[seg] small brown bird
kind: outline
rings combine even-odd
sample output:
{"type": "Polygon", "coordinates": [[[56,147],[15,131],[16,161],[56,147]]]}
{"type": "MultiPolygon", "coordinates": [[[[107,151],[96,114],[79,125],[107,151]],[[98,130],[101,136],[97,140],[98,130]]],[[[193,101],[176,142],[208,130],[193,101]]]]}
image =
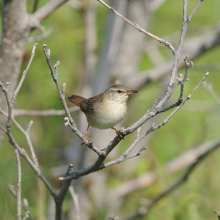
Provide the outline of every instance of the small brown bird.
{"type": "Polygon", "coordinates": [[[88,140],[92,141],[87,135],[89,126],[100,129],[106,129],[111,128],[115,130],[118,138],[123,138],[119,130],[115,129],[114,126],[118,124],[124,117],[126,113],[127,109],[126,103],[130,95],[139,92],[135,90],[131,90],[125,86],[121,85],[114,85],[109,87],[106,91],[96,96],[87,99],[80,96],[74,95],[68,97],[69,101],[80,107],[81,110],[86,116],[88,123],[87,131],[83,137],[88,140]]]}

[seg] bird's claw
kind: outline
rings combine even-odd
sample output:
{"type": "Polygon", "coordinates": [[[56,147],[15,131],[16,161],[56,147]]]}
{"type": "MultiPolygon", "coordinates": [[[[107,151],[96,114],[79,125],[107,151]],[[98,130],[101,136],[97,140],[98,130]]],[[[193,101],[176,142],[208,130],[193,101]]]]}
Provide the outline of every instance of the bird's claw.
{"type": "Polygon", "coordinates": [[[123,137],[122,132],[116,129],[115,130],[116,134],[118,138],[118,140],[124,139],[124,135],[123,137]]]}
{"type": "Polygon", "coordinates": [[[88,137],[86,133],[85,135],[82,136],[83,142],[82,141],[81,145],[85,145],[85,141],[87,140],[93,142],[93,140],[88,137]]]}

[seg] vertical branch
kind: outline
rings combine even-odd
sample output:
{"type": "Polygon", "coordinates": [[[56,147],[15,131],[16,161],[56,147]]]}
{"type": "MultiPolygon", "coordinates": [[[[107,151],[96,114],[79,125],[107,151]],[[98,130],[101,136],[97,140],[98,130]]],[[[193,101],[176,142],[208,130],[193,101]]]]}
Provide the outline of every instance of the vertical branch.
{"type": "Polygon", "coordinates": [[[73,186],[70,186],[69,189],[71,195],[74,201],[75,206],[76,210],[76,220],[81,220],[80,213],[80,208],[79,204],[78,197],[75,192],[73,186]]]}
{"type": "MultiPolygon", "coordinates": [[[[60,220],[63,219],[63,211],[62,206],[70,185],[71,184],[71,180],[66,180],[68,181],[63,181],[62,184],[61,188],[57,196],[56,194],[56,197],[54,197],[56,206],[56,220],[60,220]]],[[[69,173],[75,170],[72,164],[70,164],[67,170],[66,175],[67,176],[71,174],[69,173]]]]}
{"type": "Polygon", "coordinates": [[[179,100],[177,100],[181,102],[183,101],[184,89],[185,83],[187,80],[188,70],[190,66],[193,66],[193,62],[191,61],[187,62],[187,58],[189,57],[184,57],[185,64],[186,66],[184,78],[180,80],[181,84],[181,88],[179,100]]]}
{"type": "Polygon", "coordinates": [[[30,134],[30,129],[33,123],[32,119],[29,123],[27,128],[24,134],[29,147],[31,153],[31,157],[37,169],[40,169],[39,166],[38,160],[34,151],[34,149],[31,141],[30,134]]]}
{"type": "Polygon", "coordinates": [[[97,45],[96,26],[96,2],[92,1],[94,0],[89,0],[87,10],[86,8],[85,21],[85,32],[86,36],[85,47],[85,71],[84,84],[87,84],[88,79],[92,72],[93,72],[96,59],[96,55],[95,52],[97,45]]]}
{"type": "Polygon", "coordinates": [[[21,177],[21,165],[18,151],[16,148],[15,152],[17,161],[18,173],[18,178],[17,193],[17,220],[22,220],[21,215],[21,182],[22,184],[21,177]]]}

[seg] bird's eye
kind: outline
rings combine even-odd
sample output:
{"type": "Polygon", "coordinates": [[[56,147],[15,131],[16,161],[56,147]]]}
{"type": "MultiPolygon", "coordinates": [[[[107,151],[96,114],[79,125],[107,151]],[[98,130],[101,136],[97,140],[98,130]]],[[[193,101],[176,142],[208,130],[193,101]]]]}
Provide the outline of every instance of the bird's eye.
{"type": "Polygon", "coordinates": [[[122,91],[121,90],[117,90],[118,93],[122,93],[122,91]]]}

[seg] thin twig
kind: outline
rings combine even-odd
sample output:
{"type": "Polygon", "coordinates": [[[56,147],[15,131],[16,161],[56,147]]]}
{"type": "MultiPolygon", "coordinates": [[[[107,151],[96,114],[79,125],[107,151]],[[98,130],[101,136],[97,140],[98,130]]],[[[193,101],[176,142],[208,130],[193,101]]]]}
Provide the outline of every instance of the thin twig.
{"type": "Polygon", "coordinates": [[[135,212],[128,217],[127,217],[122,220],[130,220],[135,219],[139,217],[147,214],[150,208],[151,208],[158,202],[163,198],[170,194],[172,192],[183,183],[188,180],[189,177],[194,169],[214,150],[219,146],[219,141],[218,143],[214,143],[214,145],[212,145],[205,151],[197,157],[194,161],[186,170],[183,175],[171,184],[167,189],[151,200],[147,200],[147,203],[142,206],[139,210],[135,212]],[[141,212],[144,208],[145,212],[141,212]]]}
{"type": "Polygon", "coordinates": [[[64,82],[62,86],[62,92],[60,89],[58,82],[58,67],[60,63],[59,61],[54,65],[55,71],[55,73],[50,63],[50,56],[47,54],[46,49],[47,44],[44,44],[43,47],[43,51],[45,55],[47,62],[48,65],[51,72],[51,75],[56,85],[57,90],[61,100],[63,106],[65,111],[68,118],[68,120],[65,124],[70,126],[74,133],[76,133],[80,139],[84,141],[85,145],[87,146],[100,156],[104,155],[103,154],[103,152],[94,146],[93,142],[89,141],[84,139],[83,136],[77,127],[73,119],[72,118],[66,103],[65,98],[65,91],[66,85],[64,82]]]}
{"type": "Polygon", "coordinates": [[[81,220],[80,213],[80,208],[79,204],[78,197],[75,193],[73,186],[71,186],[70,185],[69,190],[74,202],[76,210],[76,220],[81,220]]]}
{"type": "MultiPolygon", "coordinates": [[[[48,189],[52,196],[55,197],[57,196],[57,193],[44,176],[41,172],[36,166],[30,158],[25,150],[26,149],[21,148],[18,144],[13,137],[11,133],[11,123],[12,119],[13,101],[13,97],[11,102],[9,99],[8,92],[8,86],[6,88],[0,80],[0,87],[5,95],[8,107],[8,112],[7,116],[8,120],[6,126],[6,133],[9,139],[10,144],[16,149],[18,150],[19,154],[23,157],[33,170],[39,178],[43,181],[45,185],[48,189]]],[[[16,93],[14,93],[15,95],[15,99],[16,97],[16,93]]],[[[19,127],[22,129],[24,129],[20,127],[22,126],[19,127]]],[[[19,90],[18,88],[17,92],[19,90]]],[[[22,78],[21,80],[23,80],[22,78]]],[[[21,84],[20,82],[19,84],[21,84]]],[[[6,84],[8,85],[10,84],[6,84]]]]}
{"type": "MultiPolygon", "coordinates": [[[[169,99],[173,92],[173,86],[175,82],[175,79],[178,68],[180,57],[186,33],[188,24],[189,24],[191,20],[188,18],[189,19],[185,19],[185,16],[187,12],[187,6],[188,0],[184,0],[183,13],[183,21],[181,33],[180,37],[179,44],[176,51],[175,52],[173,64],[171,76],[168,84],[166,89],[164,97],[159,101],[156,107],[156,109],[161,110],[161,109],[165,102],[169,99]]],[[[192,17],[192,13],[194,13],[194,11],[198,10],[199,7],[201,3],[199,4],[197,4],[197,5],[191,14],[190,17],[192,17]]],[[[202,2],[204,0],[199,0],[199,2],[202,2]]]]}
{"type": "Polygon", "coordinates": [[[15,151],[17,161],[18,173],[18,177],[17,192],[17,220],[22,220],[21,215],[22,211],[21,213],[21,182],[22,184],[21,177],[21,165],[18,151],[16,148],[15,151]]]}
{"type": "Polygon", "coordinates": [[[141,32],[147,35],[163,44],[169,48],[174,55],[175,53],[175,49],[170,42],[167,41],[163,39],[156,36],[140,27],[137,23],[134,23],[129,20],[122,15],[118,12],[112,7],[111,7],[103,1],[101,0],[96,0],[98,1],[108,8],[109,9],[114,13],[130,24],[141,32]]]}
{"type": "Polygon", "coordinates": [[[138,152],[128,157],[129,156],[124,156],[124,154],[122,155],[118,158],[112,161],[108,162],[105,163],[100,166],[100,169],[103,169],[115,164],[117,164],[129,159],[133,158],[134,157],[140,156],[142,151],[147,149],[145,148],[147,147],[142,147],[138,152]]]}
{"type": "MultiPolygon", "coordinates": [[[[212,152],[220,147],[220,139],[207,143],[204,143],[198,146],[197,147],[187,151],[173,159],[165,165],[165,169],[168,174],[171,174],[176,173],[189,166],[194,163],[197,159],[199,157],[206,152],[212,153],[210,152],[212,152]]],[[[137,178],[131,179],[125,182],[114,188],[110,191],[110,194],[117,195],[115,199],[121,199],[127,195],[132,193],[132,192],[141,188],[145,188],[149,187],[157,181],[158,177],[156,173],[152,171],[147,171],[142,174],[137,178]]]]}
{"type": "Polygon", "coordinates": [[[7,131],[4,127],[0,125],[0,129],[6,133],[7,133],[7,131]]]}
{"type": "MultiPolygon", "coordinates": [[[[140,137],[140,134],[137,135],[135,140],[125,153],[121,155],[118,159],[115,160],[116,163],[117,160],[121,162],[119,159],[120,158],[126,157],[131,149],[141,140],[146,136],[157,129],[166,124],[170,119],[182,106],[192,95],[204,81],[205,79],[209,74],[208,72],[207,72],[196,87],[192,90],[190,94],[184,99],[183,100],[179,106],[164,120],[160,123],[156,125],[156,124],[153,123],[149,129],[142,135],[140,137]]],[[[111,162],[112,164],[109,165],[116,164],[111,162]]],[[[110,162],[106,163],[106,164],[110,163],[110,162]]]]}
{"type": "MultiPolygon", "coordinates": [[[[65,177],[59,177],[59,180],[64,181],[68,180],[75,179],[93,172],[97,172],[99,170],[108,167],[103,164],[103,163],[105,159],[108,155],[114,148],[119,142],[118,138],[116,137],[103,151],[102,157],[101,155],[94,164],[84,169],[80,170],[75,170],[71,172],[70,171],[70,175],[65,177]]],[[[202,79],[198,84],[191,92],[183,101],[165,120],[158,124],[152,124],[152,125],[149,130],[144,133],[143,135],[139,136],[138,140],[135,142],[137,143],[147,135],[153,131],[154,131],[167,123],[170,119],[181,107],[187,100],[191,98],[192,95],[204,81],[205,79],[209,74],[209,72],[207,72],[202,79]]],[[[119,158],[112,163],[115,164],[116,164],[118,159],[119,163],[120,162],[124,160],[119,158]]],[[[113,164],[105,164],[109,166],[113,164]]]]}
{"type": "Polygon", "coordinates": [[[33,47],[30,59],[28,64],[25,70],[24,71],[22,76],[16,89],[12,97],[11,102],[14,104],[16,97],[21,87],[26,76],[26,74],[30,66],[35,55],[35,50],[38,44],[36,42],[33,47]]]}
{"type": "Polygon", "coordinates": [[[141,148],[139,152],[129,157],[127,157],[128,154],[133,147],[141,140],[146,136],[157,129],[158,129],[162,126],[166,124],[170,119],[182,106],[187,100],[191,98],[192,95],[204,81],[205,79],[209,74],[208,72],[207,72],[199,83],[191,92],[182,102],[167,118],[160,123],[156,125],[154,122],[149,129],[142,135],[140,136],[139,132],[137,132],[137,135],[135,140],[125,153],[123,154],[118,158],[112,161],[106,163],[101,165],[100,169],[102,169],[108,167],[108,166],[116,164],[128,159],[133,158],[131,157],[139,156],[141,151],[145,149],[143,148],[141,148]]]}
{"type": "Polygon", "coordinates": [[[214,99],[218,104],[220,107],[220,98],[213,89],[213,87],[211,83],[204,82],[203,86],[204,86],[214,99]]]}
{"type": "Polygon", "coordinates": [[[184,90],[185,83],[187,79],[188,71],[189,67],[192,66],[193,66],[193,62],[191,61],[187,62],[187,58],[189,57],[184,57],[185,64],[186,66],[185,70],[184,79],[181,80],[181,87],[180,96],[178,101],[182,102],[183,98],[184,90]]]}
{"type": "Polygon", "coordinates": [[[214,212],[217,214],[218,218],[218,220],[220,220],[220,213],[217,211],[214,212]]]}
{"type": "MultiPolygon", "coordinates": [[[[12,117],[12,121],[17,127],[24,135],[25,137],[30,150],[32,159],[36,167],[39,171],[40,173],[40,170],[38,160],[34,151],[34,150],[30,136],[30,129],[33,123],[33,121],[30,121],[28,125],[26,130],[22,128],[20,124],[16,121],[14,117],[12,117]]],[[[2,109],[0,107],[0,113],[1,113],[6,117],[8,117],[7,113],[2,109]]]]}
{"type": "Polygon", "coordinates": [[[29,213],[30,215],[29,211],[27,211],[23,219],[24,220],[28,219],[29,217],[29,213]]]}
{"type": "Polygon", "coordinates": [[[197,4],[192,12],[189,16],[187,20],[187,23],[190,23],[197,10],[198,10],[201,4],[204,0],[199,0],[197,4]]]}
{"type": "MultiPolygon", "coordinates": [[[[21,205],[24,209],[26,213],[29,212],[29,217],[32,219],[30,220],[35,220],[35,219],[30,212],[27,200],[28,199],[24,199],[22,204],[22,202],[21,201],[21,205]]],[[[8,187],[12,195],[17,199],[17,194],[14,186],[10,183],[9,182],[8,187]]]]}
{"type": "Polygon", "coordinates": [[[129,153],[134,147],[137,143],[140,136],[141,128],[140,126],[137,130],[136,137],[134,141],[131,145],[126,151],[126,152],[121,155],[121,157],[125,157],[123,158],[127,157],[127,156],[129,153]]]}
{"type": "Polygon", "coordinates": [[[53,31],[53,28],[49,28],[48,30],[44,30],[42,34],[37,36],[31,37],[28,38],[27,41],[29,43],[40,41],[47,38],[53,31]]]}
{"type": "Polygon", "coordinates": [[[40,8],[38,9],[31,15],[33,27],[36,27],[36,23],[39,23],[47,17],[59,7],[67,1],[68,0],[52,0],[48,2],[40,8]]]}

